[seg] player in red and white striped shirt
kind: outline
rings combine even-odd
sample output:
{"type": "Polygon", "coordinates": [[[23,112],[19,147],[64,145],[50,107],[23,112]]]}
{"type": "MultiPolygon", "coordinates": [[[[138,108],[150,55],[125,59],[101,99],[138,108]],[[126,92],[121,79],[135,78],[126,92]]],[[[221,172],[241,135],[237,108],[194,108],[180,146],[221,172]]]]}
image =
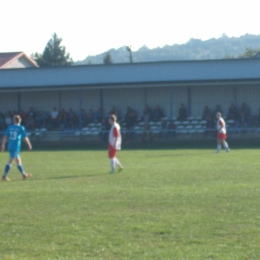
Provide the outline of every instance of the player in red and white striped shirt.
{"type": "Polygon", "coordinates": [[[121,144],[122,140],[120,131],[120,127],[118,123],[117,122],[116,123],[117,119],[115,115],[110,115],[109,118],[109,122],[111,126],[110,132],[109,135],[108,153],[110,161],[111,167],[111,172],[109,173],[115,173],[115,168],[118,167],[118,172],[121,172],[123,169],[122,165],[116,157],[116,154],[117,150],[121,150],[121,144]]]}
{"type": "Polygon", "coordinates": [[[218,144],[217,147],[217,151],[215,152],[219,153],[221,149],[221,145],[223,145],[226,150],[226,152],[228,152],[230,151],[227,141],[226,143],[227,134],[226,125],[224,119],[222,117],[221,113],[218,112],[216,115],[217,121],[217,140],[218,144]]]}

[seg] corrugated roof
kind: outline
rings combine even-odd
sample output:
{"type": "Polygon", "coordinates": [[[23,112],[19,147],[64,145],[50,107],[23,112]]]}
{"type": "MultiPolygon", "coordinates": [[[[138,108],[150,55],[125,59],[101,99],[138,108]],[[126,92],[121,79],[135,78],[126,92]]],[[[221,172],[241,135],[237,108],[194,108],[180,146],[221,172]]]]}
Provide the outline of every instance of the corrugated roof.
{"type": "Polygon", "coordinates": [[[22,69],[0,70],[0,88],[46,87],[73,86],[88,86],[122,84],[132,84],[180,82],[215,81],[250,80],[260,80],[260,59],[232,59],[230,60],[185,61],[163,62],[122,64],[74,66],[31,69],[22,69]]]}

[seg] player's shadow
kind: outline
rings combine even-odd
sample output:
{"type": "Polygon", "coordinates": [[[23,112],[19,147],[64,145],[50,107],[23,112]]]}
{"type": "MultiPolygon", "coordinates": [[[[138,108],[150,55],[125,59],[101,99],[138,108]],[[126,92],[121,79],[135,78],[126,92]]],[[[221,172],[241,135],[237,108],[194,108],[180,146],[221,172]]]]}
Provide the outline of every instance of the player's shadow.
{"type": "Polygon", "coordinates": [[[76,176],[74,175],[70,175],[68,176],[56,176],[43,178],[35,179],[33,177],[29,180],[27,180],[31,182],[32,181],[37,181],[52,180],[56,180],[71,179],[87,178],[95,177],[99,175],[84,175],[86,176],[80,175],[76,176]]]}

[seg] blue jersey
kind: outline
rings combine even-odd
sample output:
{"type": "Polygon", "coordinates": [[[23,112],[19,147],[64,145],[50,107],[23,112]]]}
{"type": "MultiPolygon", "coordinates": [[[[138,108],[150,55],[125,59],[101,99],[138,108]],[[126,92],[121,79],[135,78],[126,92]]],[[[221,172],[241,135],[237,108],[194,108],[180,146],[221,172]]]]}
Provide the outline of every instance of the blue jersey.
{"type": "Polygon", "coordinates": [[[27,135],[25,131],[24,127],[23,127],[19,125],[10,125],[6,130],[4,134],[4,135],[8,137],[9,141],[8,146],[8,150],[10,151],[14,151],[19,152],[20,150],[21,144],[21,140],[26,137],[27,137],[27,135]]]}

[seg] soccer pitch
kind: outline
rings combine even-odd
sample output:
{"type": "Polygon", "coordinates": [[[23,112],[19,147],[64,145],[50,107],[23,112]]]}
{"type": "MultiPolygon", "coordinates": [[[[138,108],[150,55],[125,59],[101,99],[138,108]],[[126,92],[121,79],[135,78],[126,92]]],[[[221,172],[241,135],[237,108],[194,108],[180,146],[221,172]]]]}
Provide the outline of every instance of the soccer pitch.
{"type": "MultiPolygon", "coordinates": [[[[206,259],[260,259],[260,209],[259,205],[260,189],[259,162],[260,150],[241,149],[233,150],[228,154],[223,151],[219,154],[214,154],[214,149],[140,150],[123,150],[117,155],[125,168],[121,174],[109,174],[109,163],[106,150],[86,151],[41,151],[23,152],[21,156],[26,170],[33,173],[33,178],[24,181],[14,165],[9,175],[11,182],[1,182],[0,193],[1,220],[0,225],[0,259],[38,259],[69,259],[165,259],[201,260],[206,259]]],[[[1,153],[0,160],[3,169],[8,159],[8,153],[1,153]]]]}

